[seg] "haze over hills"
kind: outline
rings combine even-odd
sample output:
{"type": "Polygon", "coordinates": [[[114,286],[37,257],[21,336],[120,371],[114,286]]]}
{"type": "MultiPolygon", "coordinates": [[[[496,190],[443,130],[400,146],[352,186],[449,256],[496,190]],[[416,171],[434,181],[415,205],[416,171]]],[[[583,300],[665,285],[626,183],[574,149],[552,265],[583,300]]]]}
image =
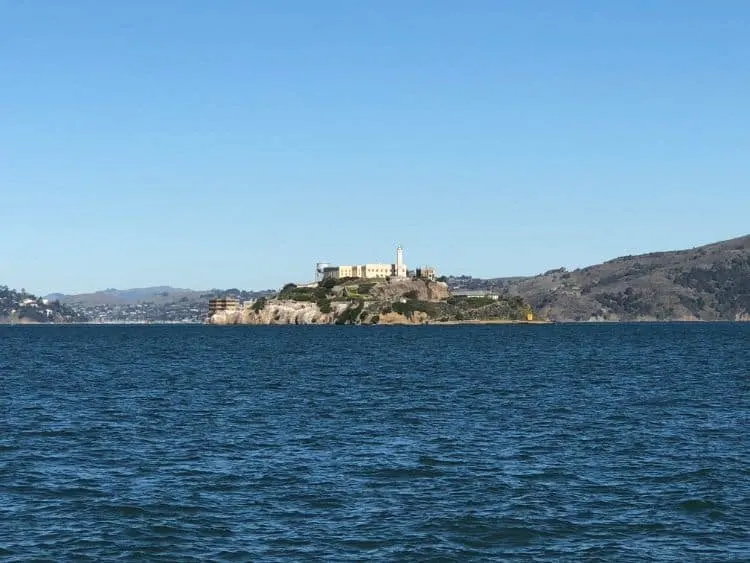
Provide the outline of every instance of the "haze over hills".
{"type": "Polygon", "coordinates": [[[69,295],[54,293],[45,297],[49,300],[56,300],[95,322],[203,322],[208,314],[208,300],[213,297],[232,296],[245,300],[254,299],[271,294],[274,290],[258,291],[245,291],[234,288],[227,289],[196,290],[164,286],[120,290],[112,288],[91,293],[69,295]]]}
{"type": "Polygon", "coordinates": [[[78,294],[67,294],[55,293],[47,295],[46,298],[59,300],[63,303],[89,305],[124,304],[133,304],[141,302],[170,302],[185,297],[197,297],[206,292],[189,289],[176,288],[168,286],[155,286],[144,288],[136,288],[120,290],[112,288],[90,293],[78,294]]]}
{"type": "Polygon", "coordinates": [[[478,280],[467,277],[454,277],[448,281],[453,288],[482,289],[522,296],[541,317],[559,321],[620,320],[750,320],[750,235],[687,250],[656,252],[635,256],[625,256],[570,272],[562,268],[531,277],[478,280]]]}
{"type": "Polygon", "coordinates": [[[116,289],[108,289],[90,293],[72,294],[53,293],[46,296],[47,299],[56,299],[68,304],[97,305],[114,304],[159,303],[167,303],[187,298],[190,301],[207,299],[214,296],[219,297],[226,295],[230,295],[245,299],[250,299],[254,296],[266,295],[275,290],[241,290],[237,288],[198,290],[165,286],[156,286],[144,288],[136,288],[120,290],[116,289]]]}

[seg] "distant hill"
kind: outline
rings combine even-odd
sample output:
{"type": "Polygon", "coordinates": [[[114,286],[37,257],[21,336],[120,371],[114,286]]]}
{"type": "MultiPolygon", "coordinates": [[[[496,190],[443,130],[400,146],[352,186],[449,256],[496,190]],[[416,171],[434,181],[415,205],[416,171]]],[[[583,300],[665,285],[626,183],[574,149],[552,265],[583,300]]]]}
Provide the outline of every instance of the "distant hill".
{"type": "Polygon", "coordinates": [[[47,299],[56,299],[62,303],[91,306],[98,305],[118,305],[133,304],[143,302],[153,302],[160,303],[169,302],[181,299],[182,297],[197,298],[205,292],[186,289],[175,288],[167,286],[156,286],[145,288],[136,288],[120,290],[111,288],[91,293],[66,295],[67,294],[54,293],[46,296],[47,299]]]}
{"type": "Polygon", "coordinates": [[[203,322],[208,314],[208,302],[210,298],[229,296],[245,301],[273,294],[274,290],[258,291],[245,291],[234,288],[230,289],[193,290],[163,286],[126,289],[108,289],[91,293],[70,295],[55,293],[47,296],[47,300],[57,300],[94,322],[138,323],[151,322],[203,322]]]}
{"type": "Polygon", "coordinates": [[[58,300],[62,303],[79,306],[130,305],[141,303],[166,304],[179,301],[184,302],[203,302],[212,297],[218,297],[230,295],[243,299],[249,299],[273,293],[273,290],[253,291],[248,291],[237,289],[221,289],[199,290],[176,288],[169,286],[153,286],[155,287],[125,289],[121,290],[111,288],[91,293],[77,294],[70,294],[52,293],[45,297],[50,300],[58,300]]]}
{"type": "Polygon", "coordinates": [[[481,289],[520,296],[529,303],[540,316],[559,321],[621,320],[750,320],[750,235],[687,250],[658,252],[635,256],[625,256],[597,265],[571,271],[562,268],[531,277],[480,280],[464,276],[448,278],[451,288],[481,289]]]}

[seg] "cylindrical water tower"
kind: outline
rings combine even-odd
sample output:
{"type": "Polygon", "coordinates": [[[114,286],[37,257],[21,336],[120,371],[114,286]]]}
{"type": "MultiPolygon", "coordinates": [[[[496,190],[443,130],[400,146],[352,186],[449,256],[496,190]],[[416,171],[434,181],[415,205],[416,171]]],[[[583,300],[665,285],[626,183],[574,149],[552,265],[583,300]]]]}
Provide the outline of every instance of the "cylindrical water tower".
{"type": "Polygon", "coordinates": [[[324,270],[330,266],[329,263],[326,263],[320,262],[316,264],[315,280],[316,282],[320,282],[323,278],[324,270]]]}

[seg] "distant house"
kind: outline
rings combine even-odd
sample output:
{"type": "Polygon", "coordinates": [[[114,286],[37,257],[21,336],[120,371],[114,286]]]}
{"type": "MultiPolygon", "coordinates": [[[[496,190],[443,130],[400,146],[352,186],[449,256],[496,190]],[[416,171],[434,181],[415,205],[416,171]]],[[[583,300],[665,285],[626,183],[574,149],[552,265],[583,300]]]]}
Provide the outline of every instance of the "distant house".
{"type": "Polygon", "coordinates": [[[416,269],[415,277],[419,279],[424,279],[434,281],[436,277],[436,273],[434,268],[430,267],[422,267],[416,269]]]}

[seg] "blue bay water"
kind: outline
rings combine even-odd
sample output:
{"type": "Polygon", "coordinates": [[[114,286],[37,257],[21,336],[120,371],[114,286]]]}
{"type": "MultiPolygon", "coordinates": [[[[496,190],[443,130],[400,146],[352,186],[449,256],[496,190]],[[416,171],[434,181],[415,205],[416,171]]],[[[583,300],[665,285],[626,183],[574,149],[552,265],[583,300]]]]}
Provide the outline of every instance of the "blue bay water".
{"type": "Polygon", "coordinates": [[[397,327],[0,326],[0,560],[99,561],[503,561],[750,561],[750,326],[738,324],[627,324],[601,325],[397,327]]]}

